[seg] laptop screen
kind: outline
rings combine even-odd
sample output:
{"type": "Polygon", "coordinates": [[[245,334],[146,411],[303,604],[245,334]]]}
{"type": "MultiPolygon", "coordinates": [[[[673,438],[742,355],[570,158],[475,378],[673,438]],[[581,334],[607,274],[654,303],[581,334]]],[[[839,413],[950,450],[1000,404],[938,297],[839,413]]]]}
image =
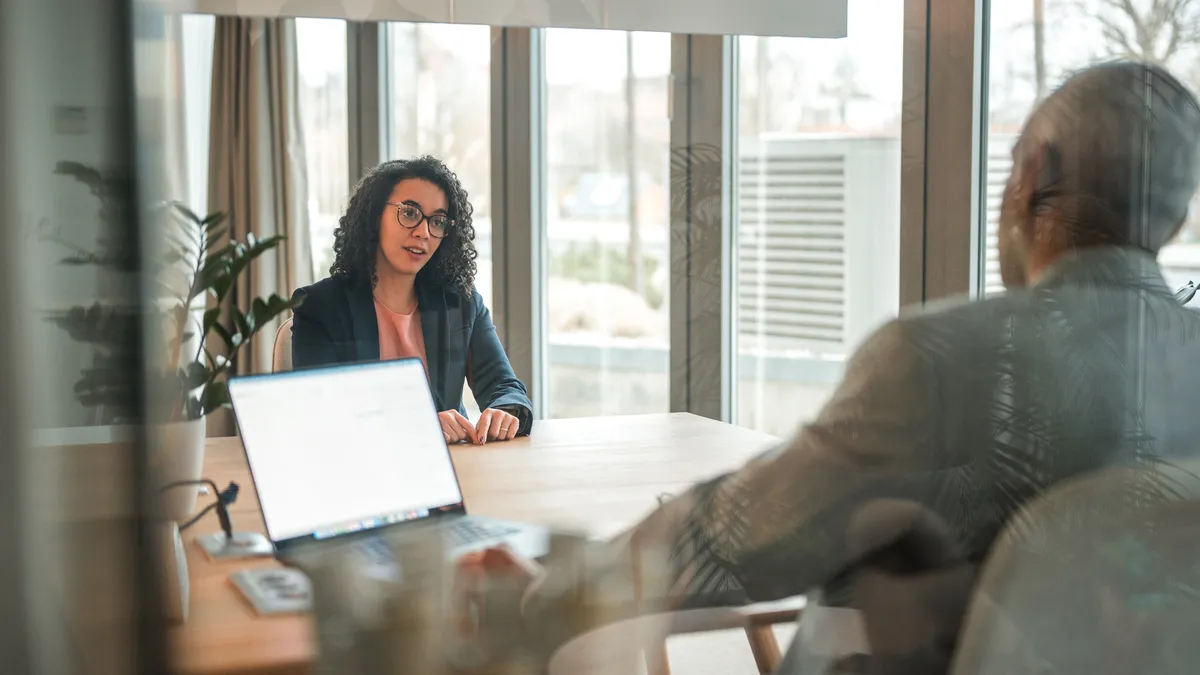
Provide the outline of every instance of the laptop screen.
{"type": "Polygon", "coordinates": [[[462,496],[420,359],[408,359],[232,379],[228,387],[268,533],[275,543],[327,538],[448,511],[462,511],[462,496]]]}

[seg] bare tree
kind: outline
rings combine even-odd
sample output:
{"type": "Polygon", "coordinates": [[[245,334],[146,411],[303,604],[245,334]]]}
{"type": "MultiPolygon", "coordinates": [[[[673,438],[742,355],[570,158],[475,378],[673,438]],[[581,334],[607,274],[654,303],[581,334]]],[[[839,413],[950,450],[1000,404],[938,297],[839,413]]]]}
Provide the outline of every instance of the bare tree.
{"type": "Polygon", "coordinates": [[[1133,0],[1094,0],[1085,4],[1085,10],[1097,24],[1107,45],[1109,54],[1114,57],[1139,59],[1163,65],[1185,48],[1200,45],[1200,0],[1147,0],[1140,2],[1133,0]]]}
{"type": "Polygon", "coordinates": [[[858,72],[857,65],[849,55],[843,55],[836,64],[831,82],[821,88],[824,93],[833,97],[837,101],[838,123],[844,126],[848,124],[848,115],[850,103],[855,100],[866,99],[870,97],[858,86],[858,72]]]}
{"type": "Polygon", "coordinates": [[[625,150],[627,166],[629,209],[629,237],[627,254],[629,267],[629,287],[640,295],[644,295],[644,286],[642,268],[642,253],[639,217],[639,197],[637,149],[637,103],[636,99],[637,81],[634,65],[634,32],[626,32],[626,39],[626,146],[625,150]]]}
{"type": "Polygon", "coordinates": [[[1033,13],[1034,57],[1036,100],[1040,101],[1045,97],[1047,89],[1047,80],[1044,49],[1044,25],[1045,13],[1044,0],[1033,0],[1033,13]]]}
{"type": "Polygon", "coordinates": [[[771,129],[770,122],[770,116],[772,108],[772,103],[770,99],[770,89],[768,85],[770,58],[768,47],[768,38],[759,36],[756,40],[756,56],[755,63],[757,74],[756,84],[757,90],[757,113],[756,117],[757,133],[760,136],[771,129]]]}

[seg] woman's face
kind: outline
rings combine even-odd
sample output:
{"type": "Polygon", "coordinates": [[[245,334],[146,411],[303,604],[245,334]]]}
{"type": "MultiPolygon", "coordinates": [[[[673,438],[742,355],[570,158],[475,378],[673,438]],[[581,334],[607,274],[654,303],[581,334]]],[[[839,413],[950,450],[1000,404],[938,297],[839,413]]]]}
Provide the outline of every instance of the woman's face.
{"type": "Polygon", "coordinates": [[[380,220],[379,250],[377,254],[377,271],[381,273],[388,269],[397,274],[406,275],[416,275],[429,261],[443,240],[434,235],[441,234],[430,220],[446,219],[448,215],[448,205],[445,193],[436,185],[426,180],[414,178],[402,180],[394,186],[380,220]]]}

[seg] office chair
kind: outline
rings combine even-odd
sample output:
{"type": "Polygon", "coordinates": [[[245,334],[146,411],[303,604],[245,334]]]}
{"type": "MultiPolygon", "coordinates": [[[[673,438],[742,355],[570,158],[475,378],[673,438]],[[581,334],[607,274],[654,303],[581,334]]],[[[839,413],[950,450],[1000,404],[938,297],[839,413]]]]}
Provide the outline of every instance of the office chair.
{"type": "Polygon", "coordinates": [[[290,317],[282,323],[276,333],[273,349],[272,372],[282,372],[292,370],[292,334],[291,330],[294,318],[290,317]]]}
{"type": "Polygon", "coordinates": [[[1180,466],[1103,470],[1065,483],[1034,502],[1010,522],[985,563],[972,605],[964,622],[951,675],[1006,675],[1010,673],[1054,673],[1058,675],[1133,672],[1173,675],[1193,672],[1200,659],[1200,644],[1190,634],[1200,620],[1200,568],[1193,562],[1200,558],[1200,465],[1191,463],[1180,466]]]}

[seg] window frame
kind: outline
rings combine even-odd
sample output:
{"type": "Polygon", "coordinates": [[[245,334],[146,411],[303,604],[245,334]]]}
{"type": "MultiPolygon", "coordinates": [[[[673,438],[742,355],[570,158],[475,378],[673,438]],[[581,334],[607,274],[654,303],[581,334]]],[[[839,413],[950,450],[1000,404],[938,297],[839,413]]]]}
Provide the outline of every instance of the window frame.
{"type": "Polygon", "coordinates": [[[547,407],[548,340],[546,331],[548,311],[546,306],[547,230],[543,204],[546,181],[545,135],[546,101],[544,66],[545,38],[542,28],[492,28],[491,139],[493,212],[492,217],[493,320],[515,373],[527,386],[536,418],[542,418],[547,407]]]}
{"type": "MultiPolygon", "coordinates": [[[[976,292],[981,288],[984,210],[981,178],[986,157],[986,34],[989,0],[904,0],[903,96],[901,137],[899,302],[902,308],[939,298],[976,292]]],[[[670,409],[732,422],[736,403],[736,247],[735,235],[736,191],[731,189],[737,155],[737,36],[673,34],[670,106],[672,155],[700,142],[719,146],[722,158],[720,250],[700,250],[689,208],[690,202],[689,159],[679,166],[672,162],[670,281],[670,409]],[[716,380],[697,371],[697,364],[715,364],[716,380]],[[699,278],[699,269],[718,270],[716,277],[699,278]]],[[[538,416],[545,410],[548,361],[546,289],[547,229],[543,201],[546,182],[545,40],[542,28],[491,28],[491,182],[493,206],[492,267],[494,322],[518,377],[527,383],[538,416]]],[[[389,139],[387,32],[384,22],[347,22],[348,109],[350,113],[351,185],[386,153],[389,139]]]]}

